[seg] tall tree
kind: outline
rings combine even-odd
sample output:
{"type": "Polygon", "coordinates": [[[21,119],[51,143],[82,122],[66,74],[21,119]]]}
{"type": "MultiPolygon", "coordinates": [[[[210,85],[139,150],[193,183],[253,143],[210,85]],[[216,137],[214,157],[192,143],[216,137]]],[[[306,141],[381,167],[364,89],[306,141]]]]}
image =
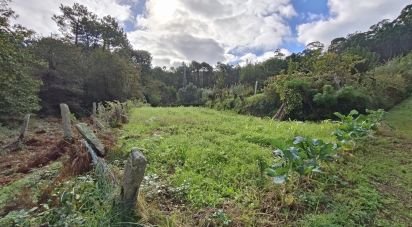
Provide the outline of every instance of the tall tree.
{"type": "Polygon", "coordinates": [[[74,41],[74,44],[78,45],[81,38],[81,36],[85,35],[86,29],[87,24],[93,16],[84,5],[80,5],[79,3],[75,3],[72,7],[68,6],[60,5],[60,10],[62,13],[62,15],[55,15],[51,18],[58,24],[60,30],[65,36],[67,38],[74,41]]]}
{"type": "Polygon", "coordinates": [[[10,19],[16,16],[14,12],[8,6],[8,1],[1,0],[0,3],[0,120],[4,120],[8,118],[19,118],[24,114],[38,109],[38,97],[37,95],[40,83],[38,80],[33,77],[33,72],[38,64],[39,64],[29,50],[28,50],[26,41],[30,38],[33,32],[26,29],[20,26],[10,26],[10,19]]]}

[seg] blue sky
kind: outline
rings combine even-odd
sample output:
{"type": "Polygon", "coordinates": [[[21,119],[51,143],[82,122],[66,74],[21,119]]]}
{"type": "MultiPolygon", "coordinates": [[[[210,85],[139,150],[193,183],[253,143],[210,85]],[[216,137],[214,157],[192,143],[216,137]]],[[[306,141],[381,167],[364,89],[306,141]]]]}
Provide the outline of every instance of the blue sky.
{"type": "MultiPolygon", "coordinates": [[[[314,20],[310,18],[310,15],[318,15],[325,18],[330,18],[329,9],[327,4],[327,0],[292,0],[292,3],[298,15],[288,20],[288,22],[291,27],[294,37],[297,37],[297,26],[314,20]]],[[[292,40],[292,41],[284,43],[282,47],[292,52],[299,52],[303,50],[305,46],[304,44],[300,43],[296,40],[292,40]]]]}
{"type": "Polygon", "coordinates": [[[218,62],[236,63],[257,62],[273,57],[275,49],[279,49],[286,54],[302,51],[307,43],[318,41],[328,45],[332,39],[344,36],[357,31],[365,31],[372,25],[384,19],[394,19],[406,5],[410,4],[410,0],[274,0],[13,0],[11,6],[20,16],[15,22],[37,31],[41,35],[48,35],[59,32],[55,23],[51,19],[52,15],[59,12],[59,4],[70,5],[76,2],[84,5],[99,16],[112,15],[123,25],[130,41],[134,48],[147,50],[153,54],[153,65],[164,66],[171,66],[180,64],[184,61],[205,61],[211,64],[218,62]]]}

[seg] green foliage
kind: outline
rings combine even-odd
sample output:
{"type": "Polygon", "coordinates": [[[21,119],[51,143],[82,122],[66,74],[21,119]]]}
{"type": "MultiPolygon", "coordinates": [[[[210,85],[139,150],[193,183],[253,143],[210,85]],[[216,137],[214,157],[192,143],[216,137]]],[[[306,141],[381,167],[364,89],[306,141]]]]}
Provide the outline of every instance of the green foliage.
{"type": "Polygon", "coordinates": [[[161,106],[172,105],[176,104],[177,100],[176,94],[177,95],[175,88],[173,86],[169,86],[159,80],[151,80],[144,85],[143,92],[147,102],[151,104],[153,106],[161,106]]]}
{"type": "Polygon", "coordinates": [[[379,56],[379,60],[382,62],[386,61],[395,57],[404,55],[412,50],[412,46],[408,40],[412,33],[410,27],[412,23],[411,17],[412,13],[412,5],[407,5],[401,12],[399,16],[392,21],[386,19],[381,21],[376,24],[371,26],[369,30],[365,32],[359,32],[350,34],[345,38],[338,38],[332,41],[332,44],[329,50],[335,52],[340,53],[349,49],[361,47],[371,52],[375,53],[379,56]]]}
{"type": "Polygon", "coordinates": [[[240,73],[240,80],[242,83],[249,84],[255,84],[256,81],[262,81],[265,79],[264,76],[264,68],[259,64],[250,64],[250,63],[245,66],[241,68],[240,73]]]}
{"type": "Polygon", "coordinates": [[[84,89],[86,70],[87,65],[84,64],[85,58],[80,48],[72,44],[51,38],[42,38],[35,43],[32,47],[33,51],[38,59],[40,59],[48,63],[48,67],[43,68],[39,73],[43,83],[40,89],[39,96],[42,100],[41,104],[42,106],[41,113],[48,115],[57,115],[61,113],[58,107],[60,103],[64,103],[68,104],[72,112],[79,114],[80,113],[85,113],[83,109],[85,92],[84,89]]]}
{"type": "Polygon", "coordinates": [[[37,96],[39,90],[40,82],[34,77],[33,73],[39,64],[27,47],[25,41],[31,37],[32,32],[22,27],[11,27],[9,23],[9,19],[14,16],[14,12],[7,8],[7,4],[0,4],[0,22],[1,20],[0,29],[0,120],[4,120],[10,118],[19,118],[25,114],[35,111],[39,109],[39,100],[37,96]]]}
{"type": "Polygon", "coordinates": [[[100,123],[102,123],[107,126],[114,127],[112,128],[118,127],[125,123],[127,123],[127,117],[131,108],[135,105],[132,101],[130,101],[122,103],[118,101],[108,101],[103,104],[104,103],[98,103],[97,106],[97,117],[100,123]]]}
{"type": "Polygon", "coordinates": [[[96,48],[101,46],[103,50],[111,50],[111,48],[128,48],[129,44],[125,33],[116,20],[116,19],[110,16],[106,16],[102,18],[98,18],[97,15],[89,11],[85,6],[78,3],[74,3],[73,6],[65,6],[61,4],[60,7],[61,15],[54,15],[52,18],[59,27],[66,39],[72,40],[75,45],[81,46],[86,49],[92,48],[96,48]]]}
{"type": "Polygon", "coordinates": [[[279,104],[279,101],[276,96],[272,97],[265,96],[267,95],[265,94],[256,94],[258,95],[251,96],[244,99],[244,103],[241,108],[239,112],[240,113],[245,114],[249,114],[255,116],[270,116],[274,114],[276,110],[276,108],[279,104]]]}
{"type": "Polygon", "coordinates": [[[299,136],[294,138],[293,144],[296,146],[281,150],[279,149],[274,152],[277,157],[281,159],[273,166],[267,169],[267,174],[274,178],[275,183],[281,184],[288,180],[288,179],[294,171],[301,176],[310,175],[313,173],[318,173],[322,172],[322,162],[330,161],[334,160],[337,153],[338,146],[336,144],[328,143],[318,139],[309,139],[299,136]]]}
{"type": "Polygon", "coordinates": [[[381,121],[383,120],[384,112],[383,110],[379,110],[375,111],[367,110],[368,115],[364,115],[360,114],[356,110],[352,110],[347,116],[343,115],[339,113],[334,113],[340,120],[340,125],[334,134],[338,140],[343,144],[364,137],[368,135],[379,126],[381,121]]]}
{"type": "Polygon", "coordinates": [[[44,38],[36,42],[32,48],[38,58],[48,62],[48,68],[41,70],[40,75],[43,81],[43,84],[40,91],[40,97],[42,100],[42,113],[47,115],[54,114],[59,114],[58,104],[63,103],[68,104],[72,111],[77,114],[84,115],[90,114],[89,108],[92,102],[107,101],[135,99],[142,97],[140,85],[140,72],[131,61],[128,56],[118,52],[111,52],[100,49],[91,50],[87,53],[83,52],[81,48],[73,44],[50,38],[44,38]]]}
{"type": "Polygon", "coordinates": [[[315,103],[318,105],[328,107],[333,107],[337,105],[337,101],[336,92],[334,88],[330,85],[325,85],[323,88],[323,92],[321,93],[316,94],[313,99],[314,103],[315,103]]]}
{"type": "Polygon", "coordinates": [[[279,96],[281,101],[286,104],[286,114],[295,118],[301,119],[304,118],[305,113],[306,109],[304,105],[311,101],[312,91],[310,85],[308,81],[304,79],[300,79],[298,75],[291,76],[284,75],[278,76],[275,80],[276,91],[279,96]]]}
{"type": "Polygon", "coordinates": [[[316,115],[320,118],[331,118],[334,112],[349,113],[353,109],[366,109],[370,104],[370,100],[365,91],[355,88],[351,86],[346,86],[336,91],[331,85],[325,85],[323,88],[323,92],[317,94],[313,97],[313,101],[317,108],[316,111],[316,115]]]}
{"type": "Polygon", "coordinates": [[[177,100],[179,104],[184,105],[195,105],[195,106],[203,104],[202,103],[202,90],[196,87],[194,84],[190,83],[188,85],[178,90],[177,95],[177,100]]]}
{"type": "Polygon", "coordinates": [[[362,138],[370,134],[372,130],[376,130],[383,118],[384,112],[383,110],[373,111],[367,110],[368,115],[361,115],[356,110],[352,110],[347,116],[339,113],[334,113],[340,120],[339,126],[333,133],[339,144],[331,143],[325,143],[324,141],[317,139],[309,139],[301,136],[295,137],[293,144],[294,146],[283,150],[278,149],[273,153],[280,159],[271,167],[267,169],[267,174],[272,177],[274,177],[274,182],[281,184],[288,180],[291,175],[296,172],[300,176],[304,176],[322,172],[321,168],[323,162],[333,161],[335,160],[340,149],[352,149],[357,139],[362,138]]]}
{"type": "Polygon", "coordinates": [[[88,56],[86,60],[87,69],[86,72],[85,90],[87,99],[85,99],[86,103],[90,103],[94,101],[109,101],[114,100],[125,101],[128,99],[139,97],[139,81],[140,75],[138,70],[133,65],[127,57],[116,53],[112,53],[98,49],[97,49],[88,56]]]}

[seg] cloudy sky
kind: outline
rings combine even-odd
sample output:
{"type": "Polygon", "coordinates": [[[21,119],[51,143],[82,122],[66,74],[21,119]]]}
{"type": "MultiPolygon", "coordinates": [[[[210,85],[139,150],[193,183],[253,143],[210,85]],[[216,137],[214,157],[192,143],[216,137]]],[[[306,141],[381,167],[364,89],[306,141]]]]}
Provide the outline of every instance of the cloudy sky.
{"type": "Polygon", "coordinates": [[[147,50],[152,53],[154,60],[154,65],[163,66],[175,65],[187,60],[205,61],[212,64],[217,62],[240,63],[247,61],[260,61],[271,57],[276,49],[280,48],[285,54],[301,51],[308,42],[317,41],[327,44],[334,38],[347,35],[356,31],[365,31],[372,25],[384,19],[394,19],[406,5],[410,4],[410,0],[13,0],[11,6],[19,16],[17,22],[45,36],[58,32],[57,26],[51,19],[52,15],[58,13],[60,4],[71,5],[75,2],[81,3],[100,16],[111,15],[118,19],[124,27],[134,48],[147,50]]]}

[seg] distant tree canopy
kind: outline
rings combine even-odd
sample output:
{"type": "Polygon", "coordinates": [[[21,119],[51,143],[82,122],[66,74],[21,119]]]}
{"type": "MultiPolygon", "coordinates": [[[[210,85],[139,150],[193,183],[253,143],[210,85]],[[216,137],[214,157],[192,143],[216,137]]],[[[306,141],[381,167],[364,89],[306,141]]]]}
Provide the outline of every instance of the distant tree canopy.
{"type": "Polygon", "coordinates": [[[52,19],[56,22],[65,38],[72,41],[76,45],[80,45],[86,48],[96,48],[100,47],[105,50],[109,50],[112,48],[129,48],[129,43],[125,33],[114,18],[110,16],[106,16],[102,18],[98,18],[94,13],[88,11],[86,7],[77,3],[72,6],[67,6],[61,5],[60,7],[61,15],[54,15],[52,19]]]}
{"type": "Polygon", "coordinates": [[[126,35],[115,19],[109,16],[99,18],[88,10],[85,6],[75,3],[72,7],[60,5],[61,15],[54,15],[53,18],[59,26],[64,39],[48,38],[43,38],[35,42],[33,49],[38,58],[48,63],[48,67],[41,71],[40,75],[43,82],[40,91],[40,97],[42,101],[42,114],[58,114],[58,104],[64,102],[68,104],[74,112],[82,115],[90,113],[86,111],[92,102],[117,100],[124,101],[128,99],[141,98],[142,94],[140,84],[141,73],[150,67],[151,56],[147,52],[134,50],[130,47],[126,35]],[[141,53],[147,53],[149,57],[136,57],[141,53]]]}
{"type": "Polygon", "coordinates": [[[409,5],[404,8],[399,16],[394,21],[384,20],[370,27],[370,30],[366,32],[361,32],[350,34],[345,38],[342,37],[334,39],[329,47],[329,51],[334,52],[341,53],[348,49],[362,47],[369,51],[377,54],[381,62],[384,62],[398,56],[404,55],[408,53],[412,50],[412,44],[411,40],[412,34],[412,5],[409,5]]]}

